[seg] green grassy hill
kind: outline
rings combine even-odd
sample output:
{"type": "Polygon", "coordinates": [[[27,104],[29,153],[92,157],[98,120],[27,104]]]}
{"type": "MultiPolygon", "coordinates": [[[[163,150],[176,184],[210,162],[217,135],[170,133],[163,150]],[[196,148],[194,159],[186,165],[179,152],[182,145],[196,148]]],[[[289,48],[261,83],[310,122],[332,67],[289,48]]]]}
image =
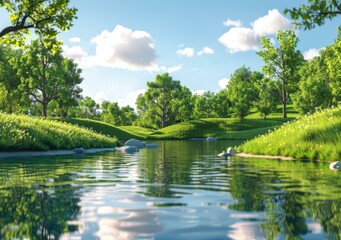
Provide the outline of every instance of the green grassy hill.
{"type": "Polygon", "coordinates": [[[339,107],[316,113],[312,115],[308,115],[301,117],[297,120],[283,125],[278,129],[260,137],[245,143],[239,147],[239,151],[256,154],[278,155],[291,157],[301,159],[337,160],[341,160],[341,105],[339,107]]]}
{"type": "Polygon", "coordinates": [[[91,148],[115,147],[117,143],[117,139],[104,136],[83,128],[80,128],[74,125],[42,118],[19,115],[13,115],[0,113],[0,151],[36,150],[69,149],[78,148],[76,147],[91,148]]]}

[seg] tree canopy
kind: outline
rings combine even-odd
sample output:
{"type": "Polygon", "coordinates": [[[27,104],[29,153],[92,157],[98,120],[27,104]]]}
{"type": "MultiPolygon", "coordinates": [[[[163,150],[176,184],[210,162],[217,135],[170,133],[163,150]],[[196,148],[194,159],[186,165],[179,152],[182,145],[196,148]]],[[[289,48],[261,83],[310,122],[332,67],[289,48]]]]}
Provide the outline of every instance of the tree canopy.
{"type": "Polygon", "coordinates": [[[308,0],[308,4],[303,4],[298,8],[286,9],[285,12],[286,14],[289,13],[292,19],[296,20],[295,24],[299,27],[305,29],[313,29],[316,25],[320,26],[324,24],[327,19],[332,19],[338,15],[341,15],[341,0],[308,0]]]}
{"type": "Polygon", "coordinates": [[[29,34],[29,30],[34,29],[35,34],[52,37],[58,34],[59,30],[62,31],[68,30],[72,26],[72,22],[76,17],[77,8],[68,7],[70,0],[31,0],[27,1],[17,0],[0,0],[0,7],[4,7],[9,12],[11,25],[0,30],[0,41],[7,43],[11,43],[24,44],[25,36],[29,34]]]}

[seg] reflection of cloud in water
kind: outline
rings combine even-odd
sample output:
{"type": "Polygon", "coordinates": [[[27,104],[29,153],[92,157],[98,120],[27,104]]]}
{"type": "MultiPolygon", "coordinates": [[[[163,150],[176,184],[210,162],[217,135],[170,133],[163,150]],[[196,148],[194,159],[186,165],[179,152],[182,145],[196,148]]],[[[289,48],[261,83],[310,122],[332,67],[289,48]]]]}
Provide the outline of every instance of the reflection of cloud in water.
{"type": "Polygon", "coordinates": [[[79,226],[80,231],[76,234],[71,234],[71,236],[66,236],[60,239],[75,239],[80,236],[83,239],[94,238],[96,237],[101,240],[112,240],[116,239],[125,240],[140,238],[149,239],[153,239],[155,234],[162,231],[163,228],[158,220],[157,209],[139,209],[125,210],[120,208],[116,208],[108,206],[103,206],[96,208],[94,207],[86,208],[82,215],[82,217],[79,221],[70,223],[68,224],[75,224],[79,226]]]}
{"type": "Polygon", "coordinates": [[[235,223],[229,226],[231,229],[228,234],[228,237],[235,240],[250,240],[265,239],[265,234],[261,232],[260,228],[259,223],[255,222],[238,222],[240,223],[235,223]]]}

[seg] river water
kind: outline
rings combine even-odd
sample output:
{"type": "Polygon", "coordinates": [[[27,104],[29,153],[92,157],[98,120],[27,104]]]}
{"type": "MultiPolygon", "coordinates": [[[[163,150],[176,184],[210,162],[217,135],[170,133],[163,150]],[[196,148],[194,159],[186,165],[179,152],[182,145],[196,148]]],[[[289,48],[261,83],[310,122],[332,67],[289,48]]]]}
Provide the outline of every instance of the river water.
{"type": "Polygon", "coordinates": [[[229,146],[239,145],[239,142],[219,141],[215,142],[195,141],[158,141],[159,149],[143,149],[136,154],[106,153],[78,157],[74,156],[43,158],[0,159],[0,239],[120,239],[252,239],[341,239],[341,173],[328,170],[328,163],[238,158],[234,157],[229,160],[220,158],[216,155],[229,146]]]}

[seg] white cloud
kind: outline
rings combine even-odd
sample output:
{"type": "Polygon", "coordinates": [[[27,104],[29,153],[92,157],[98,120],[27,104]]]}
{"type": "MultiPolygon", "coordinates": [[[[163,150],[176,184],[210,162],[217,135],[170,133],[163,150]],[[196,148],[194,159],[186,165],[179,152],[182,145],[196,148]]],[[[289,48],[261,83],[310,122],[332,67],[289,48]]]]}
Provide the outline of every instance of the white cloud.
{"type": "Polygon", "coordinates": [[[224,26],[231,27],[229,26],[236,27],[242,27],[242,24],[240,20],[232,20],[228,19],[228,20],[223,22],[224,26]]]}
{"type": "Polygon", "coordinates": [[[208,90],[194,90],[196,91],[192,91],[192,94],[201,96],[202,95],[208,90]]]}
{"type": "Polygon", "coordinates": [[[137,97],[141,94],[143,94],[148,90],[146,89],[140,89],[134,92],[129,93],[124,97],[126,98],[120,98],[118,101],[118,105],[121,107],[126,106],[128,105],[132,107],[136,110],[136,101],[137,97]]]}
{"type": "Polygon", "coordinates": [[[312,48],[314,49],[310,49],[304,52],[303,53],[304,59],[307,60],[311,60],[315,57],[320,56],[320,53],[318,52],[324,48],[318,49],[312,48]]]}
{"type": "Polygon", "coordinates": [[[94,97],[94,100],[97,102],[95,103],[100,103],[100,104],[104,101],[108,100],[107,96],[101,91],[100,91],[96,93],[94,97]]]}
{"type": "Polygon", "coordinates": [[[204,54],[214,54],[214,50],[212,48],[208,47],[206,47],[202,48],[200,51],[199,50],[197,54],[200,56],[202,56],[204,54]]]}
{"type": "Polygon", "coordinates": [[[168,67],[162,66],[161,65],[160,70],[164,72],[172,73],[180,71],[182,69],[182,65],[180,64],[181,65],[177,65],[170,67],[166,68],[168,67]]]}
{"type": "Polygon", "coordinates": [[[251,27],[248,28],[239,26],[239,24],[234,24],[235,21],[229,20],[223,23],[226,25],[235,26],[225,33],[218,39],[220,43],[227,47],[230,53],[233,53],[243,51],[248,51],[252,50],[256,51],[260,49],[261,45],[261,36],[276,34],[280,30],[293,29],[293,24],[286,18],[276,9],[272,9],[274,10],[269,10],[268,14],[255,20],[255,21],[251,23],[251,27]]]}
{"type": "Polygon", "coordinates": [[[152,71],[158,68],[155,62],[157,58],[153,40],[150,34],[144,31],[133,31],[118,24],[112,32],[106,30],[102,31],[98,36],[94,37],[91,41],[96,44],[96,64],[100,66],[125,69],[136,71],[137,70],[145,70],[152,71]]]}
{"type": "Polygon", "coordinates": [[[221,89],[225,89],[230,79],[226,78],[222,78],[224,79],[220,79],[218,82],[218,84],[221,89]]]}
{"type": "Polygon", "coordinates": [[[220,43],[227,47],[230,53],[240,52],[241,51],[258,50],[261,46],[261,39],[252,29],[248,28],[244,28],[240,27],[242,28],[232,28],[228,31],[225,33],[218,39],[220,43]]]}
{"type": "Polygon", "coordinates": [[[274,10],[269,10],[267,15],[264,16],[259,18],[252,23],[251,23],[253,31],[257,34],[262,36],[265,35],[276,34],[279,30],[283,30],[294,29],[293,24],[286,18],[276,9],[272,9],[274,10]]]}
{"type": "Polygon", "coordinates": [[[75,43],[79,43],[81,41],[80,38],[76,37],[72,37],[74,38],[69,38],[69,42],[75,43]]]}
{"type": "Polygon", "coordinates": [[[80,64],[86,61],[88,54],[79,46],[77,46],[69,47],[65,45],[62,47],[63,51],[63,55],[64,57],[73,59],[76,63],[80,64]]]}
{"type": "Polygon", "coordinates": [[[187,47],[187,48],[177,50],[177,52],[176,53],[181,56],[192,57],[194,54],[194,49],[192,48],[187,47]]]}

